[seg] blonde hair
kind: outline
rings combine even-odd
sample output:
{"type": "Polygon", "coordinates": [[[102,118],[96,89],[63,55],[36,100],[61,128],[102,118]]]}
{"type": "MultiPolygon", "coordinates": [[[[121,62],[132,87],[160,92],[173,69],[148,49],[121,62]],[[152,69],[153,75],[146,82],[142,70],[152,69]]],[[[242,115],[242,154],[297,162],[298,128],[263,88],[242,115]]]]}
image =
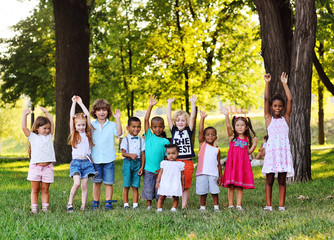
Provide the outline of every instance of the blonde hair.
{"type": "Polygon", "coordinates": [[[173,122],[173,126],[174,124],[175,126],[177,119],[180,117],[178,116],[185,115],[187,126],[189,125],[189,120],[190,116],[189,115],[186,111],[180,110],[178,110],[178,111],[174,113],[172,121],[173,122]]]}
{"type": "Polygon", "coordinates": [[[89,146],[91,147],[93,146],[91,134],[90,127],[89,125],[88,127],[86,115],[83,114],[85,113],[78,113],[73,116],[73,124],[72,128],[73,130],[69,137],[69,145],[72,145],[73,148],[76,148],[76,145],[81,142],[81,137],[79,133],[79,132],[76,131],[75,126],[76,122],[80,120],[85,121],[86,125],[86,127],[85,131],[89,142],[89,146]]]}

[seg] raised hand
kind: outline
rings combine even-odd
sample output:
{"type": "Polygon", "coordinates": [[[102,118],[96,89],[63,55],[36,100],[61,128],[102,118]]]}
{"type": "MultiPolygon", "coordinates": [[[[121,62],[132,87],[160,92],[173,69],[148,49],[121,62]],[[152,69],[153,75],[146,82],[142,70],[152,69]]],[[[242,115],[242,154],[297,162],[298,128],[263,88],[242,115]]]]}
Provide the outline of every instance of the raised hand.
{"type": "Polygon", "coordinates": [[[157,104],[158,103],[157,98],[157,96],[153,95],[152,94],[149,98],[150,102],[149,102],[151,107],[152,106],[153,106],[157,104]]]}
{"type": "Polygon", "coordinates": [[[287,83],[288,79],[288,75],[284,72],[282,72],[281,79],[282,84],[283,83],[287,83]]]}
{"type": "Polygon", "coordinates": [[[196,103],[196,102],[198,98],[197,96],[193,95],[189,97],[189,99],[192,104],[196,103]]]}
{"type": "Polygon", "coordinates": [[[228,110],[222,107],[220,109],[220,113],[225,114],[223,115],[228,115],[229,114],[228,110]]]}
{"type": "Polygon", "coordinates": [[[208,116],[205,111],[200,110],[200,117],[202,118],[206,118],[208,116]]]}
{"type": "Polygon", "coordinates": [[[46,108],[42,107],[39,108],[46,114],[47,112],[48,114],[48,110],[46,108]]]}
{"type": "Polygon", "coordinates": [[[76,97],[75,95],[71,98],[72,102],[77,102],[77,98],[76,100],[77,95],[76,97]]]}
{"type": "Polygon", "coordinates": [[[76,101],[78,104],[82,104],[82,100],[81,97],[77,96],[76,97],[76,101]]]}
{"type": "Polygon", "coordinates": [[[168,99],[167,100],[168,104],[170,104],[174,102],[175,101],[175,97],[172,98],[168,99]]]}
{"type": "Polygon", "coordinates": [[[116,119],[120,119],[121,115],[121,111],[118,109],[116,109],[115,112],[112,113],[115,118],[116,119]]]}
{"type": "Polygon", "coordinates": [[[23,115],[27,115],[31,113],[31,110],[29,109],[27,109],[23,111],[23,115]]]}
{"type": "Polygon", "coordinates": [[[264,75],[264,78],[266,82],[270,82],[271,81],[271,77],[270,73],[268,73],[264,75]]]}

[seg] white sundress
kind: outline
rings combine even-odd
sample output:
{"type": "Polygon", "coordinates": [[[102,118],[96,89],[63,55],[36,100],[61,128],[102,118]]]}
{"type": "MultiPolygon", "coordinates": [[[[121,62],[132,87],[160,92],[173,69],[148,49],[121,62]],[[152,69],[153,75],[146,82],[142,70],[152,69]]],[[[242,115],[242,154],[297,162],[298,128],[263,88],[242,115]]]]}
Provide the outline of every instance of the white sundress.
{"type": "Polygon", "coordinates": [[[163,171],[159,185],[158,191],[158,195],[169,196],[167,197],[178,196],[182,196],[182,190],[181,173],[184,169],[184,162],[174,161],[163,160],[161,163],[161,167],[163,171]]]}
{"type": "Polygon", "coordinates": [[[265,151],[264,164],[261,172],[265,177],[267,173],[275,173],[275,176],[277,179],[278,173],[282,173],[286,172],[288,177],[294,177],[294,171],[291,152],[290,149],[289,136],[289,127],[284,118],[282,117],[276,119],[272,117],[271,121],[267,129],[268,135],[269,136],[266,147],[265,151]]]}

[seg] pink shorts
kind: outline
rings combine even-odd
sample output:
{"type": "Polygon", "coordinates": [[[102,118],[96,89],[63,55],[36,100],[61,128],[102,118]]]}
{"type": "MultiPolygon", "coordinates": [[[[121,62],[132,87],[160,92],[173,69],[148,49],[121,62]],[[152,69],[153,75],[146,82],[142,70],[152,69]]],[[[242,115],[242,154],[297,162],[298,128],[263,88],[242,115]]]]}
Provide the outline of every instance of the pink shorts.
{"type": "Polygon", "coordinates": [[[54,181],[54,167],[52,163],[50,163],[50,164],[46,166],[42,166],[35,164],[31,164],[29,167],[28,175],[27,180],[32,181],[36,181],[48,183],[53,183],[54,181]]]}

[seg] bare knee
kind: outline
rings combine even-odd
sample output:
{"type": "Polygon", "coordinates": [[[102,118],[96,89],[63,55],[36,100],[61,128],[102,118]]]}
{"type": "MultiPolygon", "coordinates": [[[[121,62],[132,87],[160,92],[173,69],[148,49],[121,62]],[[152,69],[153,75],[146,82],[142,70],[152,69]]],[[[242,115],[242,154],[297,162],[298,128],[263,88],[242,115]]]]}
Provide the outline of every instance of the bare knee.
{"type": "Polygon", "coordinates": [[[273,186],[274,182],[274,174],[267,174],[266,179],[266,184],[270,186],[273,186]]]}
{"type": "Polygon", "coordinates": [[[286,186],[286,175],[285,174],[283,175],[279,175],[278,180],[278,184],[281,186],[286,186]]]}

